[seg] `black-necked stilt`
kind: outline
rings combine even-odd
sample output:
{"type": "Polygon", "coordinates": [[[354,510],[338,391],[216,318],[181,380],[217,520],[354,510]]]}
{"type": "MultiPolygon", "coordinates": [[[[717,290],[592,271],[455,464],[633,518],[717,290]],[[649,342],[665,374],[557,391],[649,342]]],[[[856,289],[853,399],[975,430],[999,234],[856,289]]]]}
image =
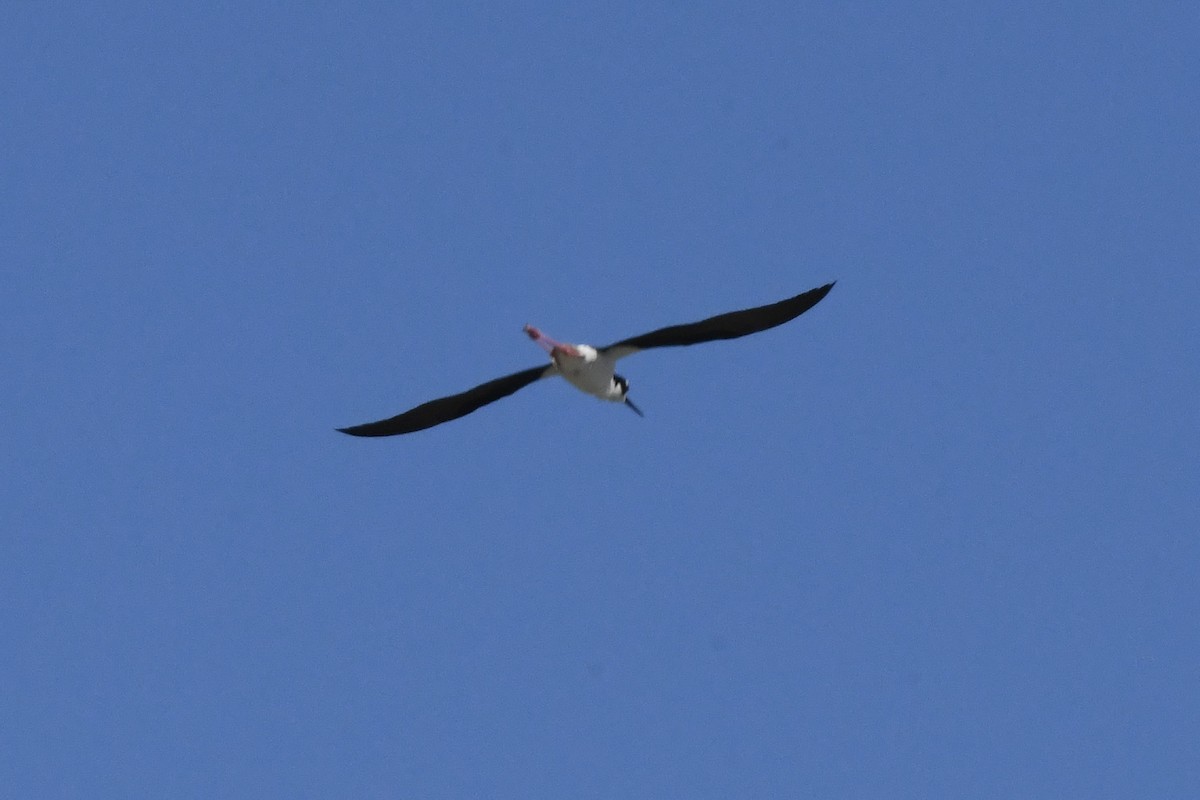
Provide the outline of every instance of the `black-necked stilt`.
{"type": "Polygon", "coordinates": [[[663,328],[598,348],[583,344],[565,344],[553,340],[531,325],[524,326],[525,333],[548,353],[552,363],[525,370],[490,381],[462,393],[433,400],[391,418],[337,430],[354,436],[375,437],[411,433],[462,417],[485,405],[505,397],[542,378],[560,374],[581,391],[604,400],[623,403],[642,416],[641,410],[628,398],[629,382],[614,371],[617,360],[640,351],[659,347],[686,346],[710,341],[737,338],[779,326],[799,316],[825,297],[835,284],[831,283],[776,303],[719,315],[697,322],[663,328]]]}

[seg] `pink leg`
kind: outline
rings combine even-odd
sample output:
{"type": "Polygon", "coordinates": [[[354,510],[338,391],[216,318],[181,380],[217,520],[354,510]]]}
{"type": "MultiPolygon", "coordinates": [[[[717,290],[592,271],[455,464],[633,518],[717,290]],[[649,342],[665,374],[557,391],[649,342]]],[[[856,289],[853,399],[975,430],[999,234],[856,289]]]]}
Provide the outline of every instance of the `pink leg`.
{"type": "Polygon", "coordinates": [[[523,329],[526,334],[549,354],[553,356],[556,350],[568,356],[576,357],[580,356],[578,350],[572,345],[558,342],[545,335],[538,329],[532,325],[526,324],[523,329]]]}

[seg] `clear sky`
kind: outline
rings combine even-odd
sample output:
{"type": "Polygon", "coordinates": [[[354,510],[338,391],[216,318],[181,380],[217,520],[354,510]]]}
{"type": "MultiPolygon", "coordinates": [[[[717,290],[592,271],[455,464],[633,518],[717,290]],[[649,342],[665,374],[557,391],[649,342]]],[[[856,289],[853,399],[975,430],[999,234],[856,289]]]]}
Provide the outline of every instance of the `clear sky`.
{"type": "Polygon", "coordinates": [[[858,797],[1182,798],[1200,796],[1200,14],[1193,3],[804,4],[800,3],[195,4],[6,2],[0,10],[0,314],[4,433],[0,470],[0,796],[16,798],[715,798],[858,797]],[[543,361],[520,327],[528,321],[559,339],[598,343],[788,296],[834,280],[833,293],[795,323],[741,341],[641,354],[621,364],[645,419],[548,380],[457,422],[409,436],[365,441],[334,432],[543,361]]]}

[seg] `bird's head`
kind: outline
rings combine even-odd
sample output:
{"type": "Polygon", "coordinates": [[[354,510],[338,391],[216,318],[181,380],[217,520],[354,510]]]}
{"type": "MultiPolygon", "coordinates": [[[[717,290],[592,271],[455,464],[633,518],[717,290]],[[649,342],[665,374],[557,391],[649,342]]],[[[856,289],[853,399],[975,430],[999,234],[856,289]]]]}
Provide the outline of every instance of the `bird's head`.
{"type": "Polygon", "coordinates": [[[640,416],[645,416],[636,405],[628,398],[629,386],[628,380],[622,376],[614,374],[613,381],[614,398],[628,406],[640,416]]]}

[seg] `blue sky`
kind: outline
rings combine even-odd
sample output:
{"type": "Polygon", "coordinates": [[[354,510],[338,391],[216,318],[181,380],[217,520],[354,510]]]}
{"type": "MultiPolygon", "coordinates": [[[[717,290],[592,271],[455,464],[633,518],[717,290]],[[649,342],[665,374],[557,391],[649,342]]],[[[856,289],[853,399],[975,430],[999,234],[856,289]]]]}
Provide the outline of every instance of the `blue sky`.
{"type": "Polygon", "coordinates": [[[907,4],[468,4],[6,4],[0,12],[0,251],[4,435],[0,551],[0,784],[4,797],[1029,797],[1193,797],[1200,789],[1200,415],[1200,191],[1198,13],[1190,4],[907,4]],[[541,362],[520,326],[529,321],[559,339],[597,343],[787,296],[836,279],[834,292],[797,322],[747,340],[642,354],[621,364],[645,419],[548,380],[453,424],[405,437],[359,441],[334,432],[541,362]]]}

